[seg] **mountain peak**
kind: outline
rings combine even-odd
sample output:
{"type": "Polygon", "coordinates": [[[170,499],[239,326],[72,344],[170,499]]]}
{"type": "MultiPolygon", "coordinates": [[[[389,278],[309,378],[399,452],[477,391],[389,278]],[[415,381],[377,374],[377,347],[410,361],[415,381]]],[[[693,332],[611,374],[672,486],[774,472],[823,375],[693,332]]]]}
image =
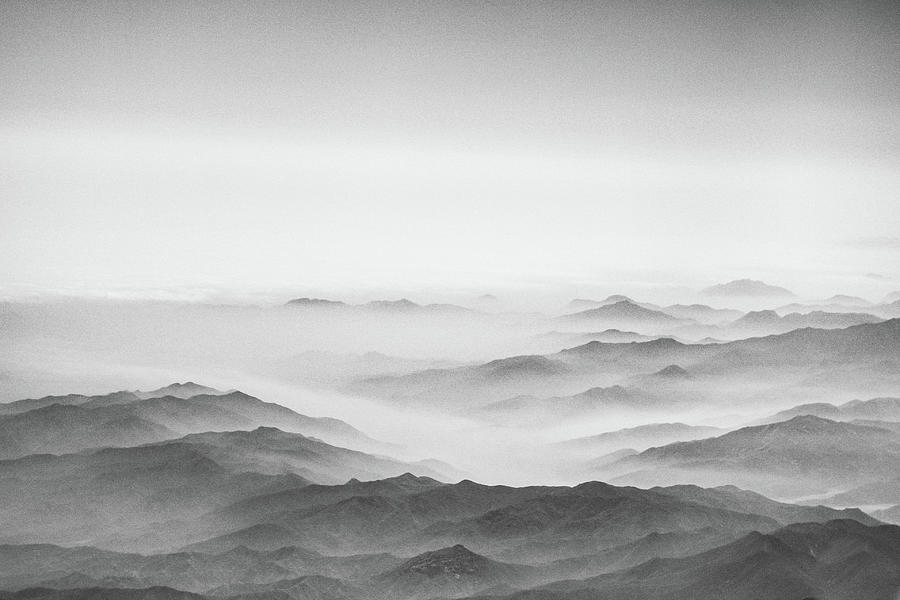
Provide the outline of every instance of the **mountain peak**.
{"type": "Polygon", "coordinates": [[[144,399],[163,397],[169,396],[184,399],[200,395],[223,395],[227,393],[217,389],[198,384],[192,381],[187,381],[183,383],[176,382],[157,389],[145,392],[139,390],[134,392],[135,396],[144,399]]]}
{"type": "Polygon", "coordinates": [[[636,303],[629,299],[624,299],[616,302],[605,304],[598,307],[566,315],[562,318],[569,319],[590,319],[594,318],[633,321],[676,322],[678,319],[660,311],[647,308],[636,303]]]}
{"type": "Polygon", "coordinates": [[[635,303],[631,298],[625,295],[619,294],[613,294],[601,301],[604,304],[611,304],[626,301],[624,302],[635,303]]]}
{"type": "Polygon", "coordinates": [[[690,375],[688,371],[682,367],[676,364],[671,364],[653,374],[656,376],[668,378],[690,378],[690,375]]]}
{"type": "Polygon", "coordinates": [[[397,300],[377,300],[369,302],[364,306],[376,309],[405,311],[420,308],[422,306],[406,298],[402,298],[397,300]]]}
{"type": "Polygon", "coordinates": [[[418,573],[431,578],[441,575],[449,575],[454,576],[479,574],[486,570],[490,563],[489,559],[477,554],[460,544],[423,553],[412,558],[398,568],[397,572],[418,573]]]}
{"type": "Polygon", "coordinates": [[[346,306],[345,302],[320,298],[302,297],[289,300],[285,305],[288,306],[324,307],[333,307],[346,306]]]}
{"type": "Polygon", "coordinates": [[[785,288],[768,284],[762,281],[749,279],[741,279],[731,281],[726,283],[714,285],[704,289],[700,292],[708,295],[729,296],[772,297],[796,296],[793,292],[785,288]]]}
{"type": "Polygon", "coordinates": [[[824,300],[824,304],[840,304],[856,306],[866,306],[871,305],[871,302],[861,297],[842,294],[836,294],[824,300]]]}

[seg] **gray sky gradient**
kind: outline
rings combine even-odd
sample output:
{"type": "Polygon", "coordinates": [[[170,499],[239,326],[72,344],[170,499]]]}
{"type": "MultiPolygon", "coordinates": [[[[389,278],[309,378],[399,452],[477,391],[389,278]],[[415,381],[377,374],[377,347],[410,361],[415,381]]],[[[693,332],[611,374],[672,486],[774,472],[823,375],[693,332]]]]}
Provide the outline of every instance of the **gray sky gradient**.
{"type": "Polygon", "coordinates": [[[900,197],[900,11],[890,2],[384,2],[380,3],[280,2],[3,2],[0,13],[0,295],[40,289],[95,293],[124,288],[153,290],[192,286],[231,289],[365,289],[401,287],[472,289],[621,280],[695,286],[749,275],[805,291],[856,290],[872,294],[900,287],[900,197]]]}

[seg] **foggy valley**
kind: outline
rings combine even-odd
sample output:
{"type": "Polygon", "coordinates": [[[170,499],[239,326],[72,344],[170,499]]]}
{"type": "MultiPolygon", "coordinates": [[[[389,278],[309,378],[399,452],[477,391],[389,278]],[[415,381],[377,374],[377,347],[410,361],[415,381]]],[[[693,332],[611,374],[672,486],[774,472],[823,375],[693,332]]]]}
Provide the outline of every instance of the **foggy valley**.
{"type": "Polygon", "coordinates": [[[756,298],[760,311],[731,309],[727,298],[665,306],[613,297],[567,303],[546,312],[507,310],[498,297],[491,308],[387,299],[358,304],[300,298],[269,306],[58,298],[2,304],[6,350],[2,364],[4,404],[0,405],[0,479],[3,483],[0,589],[42,589],[41,598],[80,597],[111,589],[126,594],[199,594],[209,597],[337,598],[546,597],[758,597],[761,590],[826,598],[890,597],[900,580],[900,495],[900,309],[891,297],[863,306],[835,297],[826,313],[814,299],[782,308],[777,297],[756,298]],[[753,324],[745,325],[757,314],[776,315],[753,324]]]}
{"type": "Polygon", "coordinates": [[[3,0],[0,17],[0,600],[900,600],[900,9],[885,0],[742,2],[311,0],[3,0]]]}

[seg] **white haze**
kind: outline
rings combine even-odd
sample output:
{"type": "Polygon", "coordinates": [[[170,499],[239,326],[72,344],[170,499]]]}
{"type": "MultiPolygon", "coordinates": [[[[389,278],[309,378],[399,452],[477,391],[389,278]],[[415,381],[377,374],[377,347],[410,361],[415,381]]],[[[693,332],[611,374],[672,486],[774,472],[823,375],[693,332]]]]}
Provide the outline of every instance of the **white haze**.
{"type": "MultiPolygon", "coordinates": [[[[399,374],[435,367],[465,366],[539,350],[549,354],[564,347],[535,343],[536,334],[565,328],[552,315],[532,313],[396,313],[359,309],[313,310],[282,306],[263,307],[106,300],[60,300],[2,305],[5,347],[0,366],[0,401],[55,394],[78,393],[100,394],[121,389],[153,389],[175,381],[193,381],[222,389],[237,389],[308,415],[338,417],[377,439],[398,445],[393,453],[404,459],[440,458],[473,479],[494,483],[569,483],[584,475],[570,473],[549,443],[658,421],[735,427],[803,401],[845,401],[894,391],[871,387],[860,379],[843,388],[832,386],[823,392],[789,388],[777,375],[763,382],[733,377],[720,381],[712,401],[676,410],[639,413],[610,410],[556,422],[496,425],[463,411],[438,409],[426,403],[396,404],[347,388],[353,380],[383,374],[399,374]],[[365,371],[352,358],[372,352],[384,353],[387,366],[365,371]]],[[[590,387],[633,383],[624,371],[575,381],[562,391],[574,394],[590,387]]]]}

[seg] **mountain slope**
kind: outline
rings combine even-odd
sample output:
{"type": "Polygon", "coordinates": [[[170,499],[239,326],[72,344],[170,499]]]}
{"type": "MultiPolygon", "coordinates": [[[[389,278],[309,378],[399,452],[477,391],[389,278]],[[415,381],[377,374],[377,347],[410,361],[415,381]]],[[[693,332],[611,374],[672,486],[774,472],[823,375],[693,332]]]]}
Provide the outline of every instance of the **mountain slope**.
{"type": "MultiPolygon", "coordinates": [[[[275,403],[269,403],[239,391],[197,395],[186,398],[154,395],[172,386],[148,393],[151,397],[141,399],[128,392],[96,397],[77,397],[67,405],[55,403],[39,408],[0,417],[0,458],[13,458],[37,452],[64,453],[105,446],[131,446],[174,438],[190,433],[251,429],[262,426],[275,426],[344,446],[383,452],[387,447],[338,419],[307,417],[275,403]]],[[[188,393],[202,387],[190,383],[176,385],[177,393],[188,393]]]]}
{"type": "Polygon", "coordinates": [[[251,431],[213,432],[191,434],[169,443],[187,444],[217,463],[235,472],[248,471],[272,475],[288,473],[298,474],[311,481],[325,484],[342,483],[350,479],[382,479],[410,472],[423,476],[440,478],[444,476],[426,467],[330,445],[317,439],[283,431],[270,427],[260,427],[251,431]]]}
{"type": "Polygon", "coordinates": [[[631,471],[615,480],[625,482],[684,481],[732,483],[760,491],[815,490],[824,485],[850,487],[889,475],[894,472],[893,466],[900,457],[900,434],[886,429],[832,421],[812,416],[799,416],[783,422],[744,428],[717,437],[694,441],[680,442],[646,450],[639,455],[628,457],[612,465],[612,469],[631,471]]]}
{"type": "Polygon", "coordinates": [[[439,597],[446,598],[464,597],[490,589],[497,590],[525,584],[533,569],[520,565],[515,565],[494,561],[473,552],[460,544],[451,547],[425,552],[410,559],[398,567],[381,575],[376,578],[380,594],[388,598],[408,598],[416,600],[439,597]]]}
{"type": "Polygon", "coordinates": [[[721,284],[714,285],[703,289],[701,293],[714,296],[777,297],[794,296],[795,294],[786,288],[770,285],[758,280],[744,279],[740,279],[721,284]]]}
{"type": "Polygon", "coordinates": [[[605,321],[619,323],[637,323],[663,325],[671,325],[679,322],[679,319],[659,310],[648,309],[629,300],[622,300],[611,304],[606,304],[590,309],[560,317],[561,320],[573,322],[580,321],[605,321]]]}

